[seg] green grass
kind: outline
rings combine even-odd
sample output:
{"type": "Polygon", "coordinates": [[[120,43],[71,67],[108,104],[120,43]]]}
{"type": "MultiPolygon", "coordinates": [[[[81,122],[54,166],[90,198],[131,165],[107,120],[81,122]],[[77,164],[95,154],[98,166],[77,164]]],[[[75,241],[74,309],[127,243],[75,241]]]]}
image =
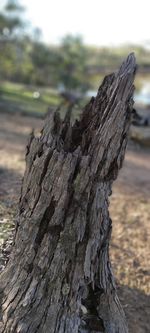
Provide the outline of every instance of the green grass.
{"type": "MultiPolygon", "coordinates": [[[[6,82],[0,82],[0,112],[20,113],[20,114],[38,117],[42,117],[47,111],[48,107],[56,109],[55,108],[61,105],[61,111],[60,113],[63,119],[68,107],[60,96],[57,90],[47,87],[38,87],[30,86],[22,84],[14,83],[4,81],[6,82]],[[39,98],[34,98],[34,93],[39,92],[40,94],[39,98]]],[[[83,98],[79,106],[75,106],[72,115],[72,120],[78,118],[82,108],[89,100],[91,98],[83,98]]]]}
{"type": "MultiPolygon", "coordinates": [[[[34,116],[43,116],[47,111],[48,107],[54,108],[62,103],[62,100],[58,93],[56,89],[54,89],[47,87],[39,87],[22,84],[14,83],[4,81],[6,82],[0,82],[0,112],[7,112],[20,113],[29,115],[34,116]],[[40,94],[39,98],[34,98],[34,94],[37,90],[40,94]]],[[[136,93],[140,90],[143,85],[143,82],[146,82],[150,80],[150,75],[143,75],[139,74],[136,79],[135,85],[136,87],[136,93]]],[[[85,105],[89,98],[84,98],[80,105],[80,110],[75,110],[75,117],[77,117],[83,105],[85,105]]],[[[98,75],[94,77],[94,81],[97,82],[96,85],[98,87],[103,76],[98,74],[98,75]]],[[[65,114],[67,106],[63,106],[65,107],[61,109],[61,114],[65,114]]]]}
{"type": "Polygon", "coordinates": [[[48,88],[42,88],[20,84],[8,82],[3,82],[1,83],[0,84],[0,111],[15,112],[37,115],[42,115],[47,111],[48,107],[55,107],[59,105],[61,101],[61,99],[56,90],[48,88]],[[34,92],[37,92],[36,91],[40,93],[39,98],[35,98],[34,96],[34,92]]]}

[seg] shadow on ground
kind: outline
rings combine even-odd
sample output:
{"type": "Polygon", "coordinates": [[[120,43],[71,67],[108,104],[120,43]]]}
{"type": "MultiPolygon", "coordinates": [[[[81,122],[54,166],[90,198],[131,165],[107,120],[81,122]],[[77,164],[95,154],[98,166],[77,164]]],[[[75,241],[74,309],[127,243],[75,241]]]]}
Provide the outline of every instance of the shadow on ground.
{"type": "Polygon", "coordinates": [[[128,286],[120,285],[118,288],[118,293],[119,297],[124,309],[126,316],[130,333],[149,333],[150,329],[150,296],[149,296],[137,289],[133,288],[129,288],[128,286]]]}

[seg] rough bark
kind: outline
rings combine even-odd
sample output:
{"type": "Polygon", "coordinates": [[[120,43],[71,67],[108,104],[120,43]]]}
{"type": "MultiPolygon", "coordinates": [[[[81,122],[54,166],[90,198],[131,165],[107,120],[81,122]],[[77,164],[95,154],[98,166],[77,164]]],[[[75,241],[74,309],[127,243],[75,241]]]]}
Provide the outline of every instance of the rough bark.
{"type": "Polygon", "coordinates": [[[22,186],[17,225],[13,250],[6,268],[2,274],[0,283],[1,289],[2,333],[92,333],[96,332],[117,333],[128,333],[123,311],[118,299],[109,258],[109,244],[112,226],[108,208],[112,184],[116,178],[124,157],[133,103],[132,99],[134,88],[133,84],[136,68],[134,55],[130,54],[117,73],[106,77],[98,91],[96,98],[92,98],[88,105],[84,108],[80,119],[72,125],[69,112],[63,121],[57,112],[47,118],[40,137],[36,137],[32,134],[27,146],[26,159],[26,169],[22,186]]]}

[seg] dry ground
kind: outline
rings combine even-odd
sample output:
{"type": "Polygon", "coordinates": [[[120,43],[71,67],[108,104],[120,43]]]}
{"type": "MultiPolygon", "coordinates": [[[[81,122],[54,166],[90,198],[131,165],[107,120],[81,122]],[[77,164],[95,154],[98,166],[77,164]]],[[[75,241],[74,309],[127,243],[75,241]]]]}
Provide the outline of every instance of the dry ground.
{"type": "MultiPolygon", "coordinates": [[[[150,299],[148,295],[150,288],[150,276],[149,272],[150,256],[150,250],[149,246],[150,240],[148,236],[149,230],[148,222],[150,214],[150,150],[141,148],[130,143],[127,152],[124,166],[113,188],[113,194],[110,201],[110,211],[113,222],[113,230],[111,246],[111,257],[118,287],[118,291],[128,319],[129,327],[131,333],[146,333],[150,332],[150,299]]],[[[16,209],[20,191],[21,180],[24,170],[24,160],[25,146],[28,135],[32,128],[39,128],[43,122],[38,119],[31,118],[15,115],[0,114],[0,212],[0,240],[1,244],[6,238],[11,237],[13,226],[12,221],[16,213],[16,209]]],[[[4,259],[1,252],[0,264],[1,268],[4,266],[4,259]]],[[[7,253],[7,246],[5,252],[5,257],[7,253]]]]}

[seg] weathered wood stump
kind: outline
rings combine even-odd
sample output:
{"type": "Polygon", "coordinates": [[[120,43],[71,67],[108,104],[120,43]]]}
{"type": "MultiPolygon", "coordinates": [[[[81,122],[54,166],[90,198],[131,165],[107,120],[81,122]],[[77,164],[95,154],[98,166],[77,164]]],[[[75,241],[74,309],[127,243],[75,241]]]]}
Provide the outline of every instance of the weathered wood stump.
{"type": "Polygon", "coordinates": [[[2,320],[1,333],[67,333],[88,332],[127,333],[127,328],[123,311],[119,302],[117,295],[109,258],[109,244],[112,226],[108,208],[109,203],[108,198],[111,193],[112,183],[116,178],[123,161],[127,140],[133,102],[132,97],[134,89],[133,83],[136,67],[134,55],[130,54],[118,72],[106,77],[98,91],[96,98],[92,98],[88,105],[84,108],[80,120],[72,124],[68,113],[63,121],[57,113],[48,117],[40,137],[35,137],[32,133],[27,147],[26,160],[26,169],[23,181],[20,202],[20,208],[13,249],[8,263],[0,278],[2,320]]]}

